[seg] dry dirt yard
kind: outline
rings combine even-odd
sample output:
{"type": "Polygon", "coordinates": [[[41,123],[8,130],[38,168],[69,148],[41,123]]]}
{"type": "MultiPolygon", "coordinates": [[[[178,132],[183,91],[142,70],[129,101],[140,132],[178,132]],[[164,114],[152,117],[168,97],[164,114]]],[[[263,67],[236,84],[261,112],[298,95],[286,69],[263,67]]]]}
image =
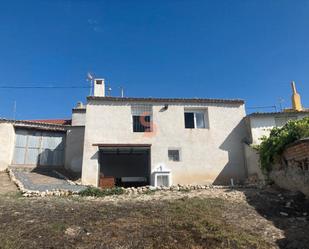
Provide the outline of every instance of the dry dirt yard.
{"type": "MultiPolygon", "coordinates": [[[[101,198],[85,197],[62,197],[26,198],[18,194],[15,187],[7,183],[0,185],[0,224],[0,248],[117,248],[121,249],[130,248],[182,248],[186,249],[191,248],[251,248],[309,248],[309,240],[308,201],[301,196],[271,188],[262,190],[252,189],[212,189],[187,192],[158,192],[140,195],[125,195],[101,198]]],[[[0,183],[5,178],[0,176],[0,183]]]]}

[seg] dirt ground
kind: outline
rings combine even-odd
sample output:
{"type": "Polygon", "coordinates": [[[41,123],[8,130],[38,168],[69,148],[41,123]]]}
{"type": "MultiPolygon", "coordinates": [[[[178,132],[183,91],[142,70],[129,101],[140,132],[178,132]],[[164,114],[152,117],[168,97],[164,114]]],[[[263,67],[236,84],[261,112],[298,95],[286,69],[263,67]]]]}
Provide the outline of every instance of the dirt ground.
{"type": "Polygon", "coordinates": [[[166,192],[162,191],[149,194],[128,196],[124,195],[101,198],[85,197],[78,197],[62,198],[58,197],[38,198],[23,198],[16,190],[4,191],[15,187],[1,184],[0,199],[0,248],[122,248],[187,248],[236,248],[281,248],[294,249],[309,248],[309,221],[308,217],[309,209],[309,203],[302,195],[288,192],[273,188],[267,188],[262,190],[252,189],[211,189],[187,192],[166,192]]]}
{"type": "Polygon", "coordinates": [[[12,182],[9,177],[7,173],[3,172],[0,172],[0,195],[12,193],[16,193],[17,189],[17,188],[12,182]]]}

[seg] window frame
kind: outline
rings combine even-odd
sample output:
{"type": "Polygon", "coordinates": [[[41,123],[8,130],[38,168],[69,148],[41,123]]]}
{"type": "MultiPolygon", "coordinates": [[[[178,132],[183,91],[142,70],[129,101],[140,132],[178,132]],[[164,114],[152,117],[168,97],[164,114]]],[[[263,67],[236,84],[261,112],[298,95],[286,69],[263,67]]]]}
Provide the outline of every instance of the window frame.
{"type": "Polygon", "coordinates": [[[181,160],[181,149],[179,148],[168,148],[168,161],[171,162],[180,162],[181,160]],[[177,151],[178,153],[178,160],[174,160],[170,158],[170,154],[169,156],[170,151],[177,151]]]}
{"type": "MultiPolygon", "coordinates": [[[[191,110],[189,109],[184,111],[184,120],[185,118],[185,114],[188,113],[193,113],[193,115],[194,127],[192,128],[188,128],[186,127],[186,123],[185,124],[185,129],[208,129],[206,128],[206,124],[205,115],[207,114],[207,110],[191,110]],[[196,114],[202,114],[203,116],[203,127],[197,127],[197,121],[196,114]]],[[[186,119],[185,121],[186,122],[186,119]]]]}

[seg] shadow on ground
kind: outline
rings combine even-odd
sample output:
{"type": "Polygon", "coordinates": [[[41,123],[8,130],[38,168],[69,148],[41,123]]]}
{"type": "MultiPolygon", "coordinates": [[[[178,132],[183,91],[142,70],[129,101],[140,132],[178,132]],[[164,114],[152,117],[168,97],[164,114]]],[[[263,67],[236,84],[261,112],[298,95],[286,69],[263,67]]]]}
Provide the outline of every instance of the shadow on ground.
{"type": "Polygon", "coordinates": [[[32,169],[31,172],[47,176],[53,177],[59,179],[63,179],[62,175],[69,179],[73,181],[80,179],[81,175],[80,173],[75,173],[67,170],[63,167],[56,167],[51,169],[50,167],[44,167],[40,166],[32,169]],[[55,173],[55,171],[59,172],[61,175],[55,173]]]}
{"type": "Polygon", "coordinates": [[[255,208],[258,213],[273,223],[278,228],[284,232],[285,238],[277,240],[276,242],[279,248],[284,249],[309,249],[309,199],[299,192],[289,192],[275,187],[270,187],[263,190],[253,192],[248,190],[244,190],[248,204],[255,208]]]}

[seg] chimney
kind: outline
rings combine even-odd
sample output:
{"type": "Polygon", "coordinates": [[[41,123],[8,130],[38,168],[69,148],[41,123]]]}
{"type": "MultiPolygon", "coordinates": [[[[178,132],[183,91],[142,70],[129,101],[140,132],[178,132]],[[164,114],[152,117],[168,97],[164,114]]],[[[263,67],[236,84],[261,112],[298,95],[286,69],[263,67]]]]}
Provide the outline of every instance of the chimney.
{"type": "Polygon", "coordinates": [[[296,90],[296,86],[294,81],[293,80],[291,84],[293,93],[292,96],[292,109],[296,111],[302,111],[303,107],[302,109],[301,98],[299,94],[298,94],[296,90]]]}
{"type": "Polygon", "coordinates": [[[105,84],[104,79],[94,79],[94,96],[97,97],[105,97],[105,84]]]}

